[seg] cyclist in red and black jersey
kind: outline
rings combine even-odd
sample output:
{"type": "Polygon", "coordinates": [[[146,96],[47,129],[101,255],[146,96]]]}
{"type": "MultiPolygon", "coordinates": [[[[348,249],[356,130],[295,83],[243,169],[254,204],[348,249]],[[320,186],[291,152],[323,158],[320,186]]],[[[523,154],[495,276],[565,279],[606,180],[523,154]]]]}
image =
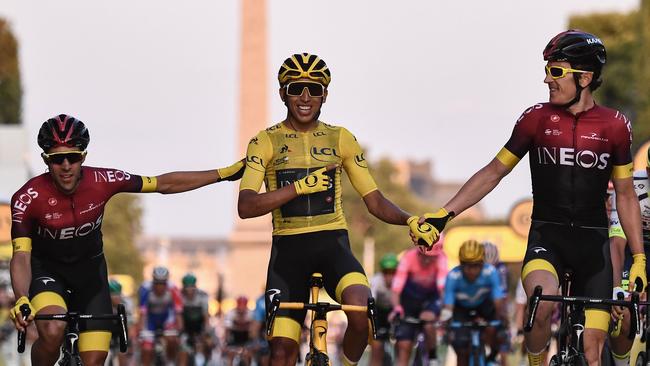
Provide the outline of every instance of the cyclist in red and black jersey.
{"type": "MultiPolygon", "coordinates": [[[[222,169],[205,171],[173,172],[153,177],[134,175],[120,170],[82,166],[86,156],[86,148],[90,139],[88,130],[82,122],[70,116],[61,114],[44,122],[39,131],[38,144],[43,150],[42,157],[49,171],[30,180],[14,194],[11,201],[13,254],[10,264],[12,286],[17,300],[11,314],[17,329],[24,330],[35,314],[65,313],[68,309],[85,313],[111,313],[112,309],[103,250],[101,227],[105,205],[112,196],[121,192],[158,192],[166,194],[184,192],[224,180],[235,180],[241,177],[244,167],[241,161],[222,169]],[[19,308],[25,304],[29,305],[32,315],[23,321],[19,308]]],[[[82,321],[80,325],[79,351],[84,365],[103,365],[109,346],[112,326],[110,322],[94,321],[86,323],[82,321]]],[[[38,321],[36,325],[39,337],[32,347],[32,365],[51,365],[56,362],[64,335],[65,321],[38,321]]]]}
{"type": "MultiPolygon", "coordinates": [[[[440,211],[422,216],[419,222],[432,224],[435,233],[441,231],[450,219],[482,199],[508,174],[525,154],[529,153],[534,203],[531,226],[522,274],[525,290],[529,296],[536,285],[541,285],[545,294],[556,294],[559,283],[558,278],[567,268],[574,271],[573,294],[609,299],[612,289],[612,273],[607,231],[608,221],[604,202],[609,177],[613,179],[624,230],[632,239],[629,244],[634,255],[634,263],[631,270],[631,282],[637,281],[642,290],[646,285],[645,258],[641,242],[640,211],[632,183],[631,132],[630,121],[618,111],[595,104],[592,92],[602,83],[601,72],[606,60],[606,52],[601,40],[594,35],[577,30],[568,30],[557,35],[548,44],[543,52],[546,74],[544,81],[549,89],[549,102],[536,105],[526,110],[517,121],[510,139],[493,160],[471,177],[454,197],[440,211]]],[[[589,364],[598,364],[610,318],[608,308],[604,307],[587,308],[584,338],[584,349],[589,364]]],[[[550,336],[551,303],[540,303],[534,328],[525,336],[530,365],[539,365],[550,336]]]]}

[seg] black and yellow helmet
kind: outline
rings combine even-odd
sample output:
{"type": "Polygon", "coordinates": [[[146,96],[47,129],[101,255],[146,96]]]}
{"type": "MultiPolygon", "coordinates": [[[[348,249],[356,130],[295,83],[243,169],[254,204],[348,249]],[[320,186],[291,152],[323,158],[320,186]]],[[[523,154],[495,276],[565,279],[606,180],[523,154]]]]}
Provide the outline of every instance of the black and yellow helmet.
{"type": "Polygon", "coordinates": [[[462,262],[472,263],[481,262],[484,260],[484,246],[475,240],[468,240],[463,242],[460,248],[459,253],[459,261],[462,262]]]}
{"type": "Polygon", "coordinates": [[[278,79],[280,86],[284,86],[288,81],[303,78],[308,78],[318,82],[327,87],[331,80],[331,74],[325,62],[316,55],[305,53],[295,54],[285,60],[278,73],[278,79]]]}

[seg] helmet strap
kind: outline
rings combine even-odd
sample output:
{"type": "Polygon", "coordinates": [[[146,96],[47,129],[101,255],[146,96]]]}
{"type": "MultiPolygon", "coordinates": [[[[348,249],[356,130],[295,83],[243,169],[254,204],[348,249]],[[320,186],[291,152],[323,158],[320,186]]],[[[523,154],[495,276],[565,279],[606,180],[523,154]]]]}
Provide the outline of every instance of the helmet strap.
{"type": "Polygon", "coordinates": [[[579,80],[581,74],[575,73],[574,72],[573,76],[576,87],[576,93],[573,99],[567,103],[564,104],[560,107],[567,109],[576,103],[580,101],[582,91],[584,88],[580,85],[579,80]]]}

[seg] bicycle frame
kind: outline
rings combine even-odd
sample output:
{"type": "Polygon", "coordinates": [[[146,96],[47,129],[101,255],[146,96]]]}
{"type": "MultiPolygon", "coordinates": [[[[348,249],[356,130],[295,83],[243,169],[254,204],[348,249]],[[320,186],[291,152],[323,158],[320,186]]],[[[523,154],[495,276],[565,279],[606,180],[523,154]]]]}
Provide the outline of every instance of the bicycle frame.
{"type": "Polygon", "coordinates": [[[532,329],[538,306],[540,301],[550,301],[562,303],[561,312],[561,322],[558,339],[558,353],[561,364],[569,363],[574,358],[583,354],[582,341],[582,333],[585,327],[577,321],[572,315],[582,312],[585,306],[589,304],[596,304],[625,307],[629,309],[632,319],[628,337],[632,340],[640,328],[639,319],[639,293],[632,293],[632,301],[627,301],[621,299],[617,300],[570,296],[571,282],[571,273],[566,272],[563,277],[562,284],[562,295],[542,295],[542,286],[536,286],[532,295],[529,300],[528,308],[529,312],[524,327],[524,331],[528,332],[532,329]]]}
{"type": "Polygon", "coordinates": [[[468,321],[450,321],[448,327],[453,329],[468,328],[470,331],[470,353],[469,366],[485,366],[486,362],[485,351],[483,343],[481,340],[481,333],[485,328],[492,327],[499,327],[503,323],[499,320],[483,321],[472,320],[468,321]]]}
{"type": "Polygon", "coordinates": [[[376,339],[375,318],[375,306],[373,297],[369,297],[367,306],[333,304],[326,302],[319,302],[319,292],[323,285],[323,279],[321,273],[314,273],[310,279],[311,303],[281,302],[281,294],[276,294],[271,301],[271,305],[267,312],[267,336],[271,336],[275,317],[279,309],[287,309],[300,310],[305,309],[311,311],[311,318],[309,352],[305,360],[307,365],[329,365],[329,358],[327,354],[327,334],[328,328],[327,317],[327,313],[331,311],[340,310],[347,312],[365,312],[370,320],[373,339],[376,339]]]}
{"type": "MultiPolygon", "coordinates": [[[[88,314],[81,314],[77,312],[71,312],[60,314],[35,315],[34,320],[58,320],[67,322],[65,339],[62,347],[64,358],[79,357],[79,352],[78,347],[79,329],[78,325],[80,320],[116,320],[120,323],[119,344],[120,352],[125,353],[127,350],[127,344],[128,338],[126,325],[127,323],[127,317],[125,308],[123,304],[117,305],[117,314],[102,314],[98,315],[88,314]]],[[[25,339],[26,333],[23,331],[18,333],[18,353],[23,353],[25,348],[25,339]]],[[[26,319],[30,314],[30,308],[27,304],[21,306],[20,310],[22,315],[26,319]]]]}

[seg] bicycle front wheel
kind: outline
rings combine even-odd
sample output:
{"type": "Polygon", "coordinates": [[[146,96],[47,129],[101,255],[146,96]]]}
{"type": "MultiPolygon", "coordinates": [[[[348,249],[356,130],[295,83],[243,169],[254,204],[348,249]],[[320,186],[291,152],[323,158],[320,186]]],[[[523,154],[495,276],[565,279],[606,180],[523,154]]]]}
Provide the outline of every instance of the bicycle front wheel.
{"type": "Polygon", "coordinates": [[[646,366],[648,359],[647,361],[647,356],[645,352],[640,352],[637,357],[635,364],[637,366],[646,366]]]}

